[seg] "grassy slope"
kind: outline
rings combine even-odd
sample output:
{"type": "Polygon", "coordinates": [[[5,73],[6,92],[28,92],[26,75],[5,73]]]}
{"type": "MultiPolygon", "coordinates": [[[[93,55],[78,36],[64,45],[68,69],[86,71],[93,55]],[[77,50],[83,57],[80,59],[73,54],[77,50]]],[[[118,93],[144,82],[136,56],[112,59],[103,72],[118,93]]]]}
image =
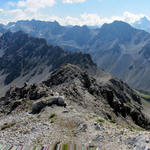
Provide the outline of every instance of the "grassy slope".
{"type": "Polygon", "coordinates": [[[142,93],[138,91],[134,91],[138,94],[137,95],[146,100],[150,102],[150,95],[142,93]]]}
{"type": "Polygon", "coordinates": [[[143,112],[150,118],[150,95],[139,92],[140,91],[134,91],[138,94],[137,95],[141,97],[142,101],[143,108],[143,112]]]}

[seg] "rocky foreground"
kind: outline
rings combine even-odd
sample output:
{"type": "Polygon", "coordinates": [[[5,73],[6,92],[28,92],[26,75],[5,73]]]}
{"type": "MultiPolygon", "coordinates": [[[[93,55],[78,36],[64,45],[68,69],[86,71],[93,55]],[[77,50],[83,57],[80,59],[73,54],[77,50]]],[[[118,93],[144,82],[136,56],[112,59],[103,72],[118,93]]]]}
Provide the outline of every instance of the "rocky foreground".
{"type": "Polygon", "coordinates": [[[113,121],[105,118],[100,117],[94,113],[90,113],[83,109],[77,108],[70,105],[66,108],[55,106],[52,108],[47,106],[40,114],[32,115],[27,112],[17,113],[6,116],[1,117],[0,126],[1,127],[0,134],[0,143],[6,144],[19,145],[30,145],[37,146],[53,144],[57,142],[64,143],[75,143],[79,145],[82,144],[85,146],[97,146],[104,150],[106,149],[109,150],[123,149],[124,150],[128,149],[147,150],[150,148],[150,132],[146,131],[142,129],[134,128],[130,126],[125,126],[119,125],[113,121]]]}
{"type": "Polygon", "coordinates": [[[140,97],[137,96],[135,92],[124,83],[118,79],[112,78],[105,79],[101,76],[97,74],[95,77],[91,77],[88,73],[73,65],[67,64],[54,71],[47,80],[39,84],[26,85],[23,87],[11,87],[9,91],[6,93],[5,97],[1,98],[0,105],[1,105],[0,114],[0,144],[31,145],[43,145],[54,144],[58,142],[63,143],[75,143],[79,145],[83,144],[85,146],[97,146],[104,150],[110,150],[123,149],[148,150],[150,147],[150,131],[149,133],[150,126],[149,119],[144,115],[140,97]]]}

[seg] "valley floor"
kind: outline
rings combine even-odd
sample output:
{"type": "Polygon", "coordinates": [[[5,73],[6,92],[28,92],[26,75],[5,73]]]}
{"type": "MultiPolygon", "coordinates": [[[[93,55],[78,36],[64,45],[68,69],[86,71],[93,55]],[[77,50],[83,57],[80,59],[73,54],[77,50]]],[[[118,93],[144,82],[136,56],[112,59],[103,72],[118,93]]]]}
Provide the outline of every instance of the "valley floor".
{"type": "Polygon", "coordinates": [[[2,144],[25,145],[42,145],[55,144],[56,142],[65,143],[71,143],[82,144],[85,146],[98,146],[102,150],[126,150],[130,149],[141,150],[148,150],[150,147],[150,132],[144,130],[126,126],[126,127],[119,125],[112,120],[108,120],[100,117],[92,113],[90,113],[85,110],[78,109],[74,106],[69,106],[65,108],[55,106],[53,107],[46,107],[40,114],[32,115],[27,112],[13,113],[7,116],[1,116],[0,127],[0,143],[2,144]]]}

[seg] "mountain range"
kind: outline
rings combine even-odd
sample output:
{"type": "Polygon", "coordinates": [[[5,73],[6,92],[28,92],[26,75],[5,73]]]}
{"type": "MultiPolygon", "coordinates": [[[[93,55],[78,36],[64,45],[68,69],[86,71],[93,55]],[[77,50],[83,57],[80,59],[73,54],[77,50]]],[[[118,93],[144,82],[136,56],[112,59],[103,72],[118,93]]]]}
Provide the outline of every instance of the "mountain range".
{"type": "Polygon", "coordinates": [[[135,29],[130,25],[124,22],[120,21],[115,21],[110,24],[104,24],[101,28],[91,29],[86,26],[76,26],[68,27],[62,26],[57,22],[46,22],[40,21],[33,20],[29,21],[19,21],[15,23],[10,23],[6,26],[2,26],[3,31],[6,30],[10,30],[14,32],[21,30],[35,37],[44,38],[52,45],[58,45],[68,51],[77,52],[81,52],[90,54],[93,60],[99,67],[103,69],[107,72],[109,72],[118,77],[129,84],[130,86],[139,90],[150,92],[150,77],[149,79],[150,70],[149,66],[150,60],[149,56],[150,56],[149,50],[150,48],[150,34],[143,30],[135,29]]]}
{"type": "Polygon", "coordinates": [[[118,78],[104,71],[110,72],[127,82],[133,87],[145,91],[149,91],[149,58],[150,34],[142,30],[137,30],[125,22],[116,21],[111,24],[105,24],[100,28],[91,29],[86,26],[78,27],[80,26],[67,27],[61,26],[56,22],[44,22],[32,20],[33,21],[20,21],[16,23],[10,23],[6,26],[0,25],[0,120],[0,131],[3,135],[0,141],[5,143],[23,145],[27,143],[32,144],[41,145],[64,142],[73,142],[90,146],[96,145],[104,149],[110,149],[114,148],[125,149],[148,147],[149,143],[149,136],[150,124],[149,113],[150,103],[142,98],[140,93],[118,78]]]}
{"type": "MultiPolygon", "coordinates": [[[[90,55],[81,53],[73,52],[66,51],[59,47],[48,44],[46,40],[41,38],[36,38],[22,31],[18,31],[13,33],[9,31],[0,36],[0,77],[1,95],[5,93],[6,90],[13,88],[17,86],[22,86],[26,87],[27,83],[31,84],[35,83],[37,84],[41,82],[52,90],[56,92],[60,93],[64,95],[73,101],[81,102],[81,105],[86,105],[82,107],[90,107],[87,109],[91,109],[91,106],[95,107],[96,104],[101,110],[100,102],[93,104],[98,101],[94,99],[102,98],[106,99],[108,104],[113,110],[111,114],[120,115],[124,117],[129,115],[136,124],[144,128],[149,129],[149,123],[144,114],[145,113],[141,113],[142,101],[137,95],[135,91],[130,88],[127,84],[98,68],[96,64],[92,60],[90,55]],[[137,119],[136,115],[140,115],[142,117],[137,119]],[[126,103],[131,103],[128,108],[126,103]],[[88,102],[91,103],[88,106],[88,102]],[[82,98],[85,96],[87,98],[82,98]],[[60,66],[65,65],[62,67],[60,66]]],[[[13,101],[15,95],[15,100],[22,99],[29,92],[23,91],[19,91],[23,89],[22,88],[18,91],[19,87],[15,89],[15,93],[11,95],[13,93],[8,90],[5,96],[1,101],[2,103],[4,99],[4,107],[13,101]],[[7,94],[10,92],[10,96],[7,94]]],[[[41,93],[37,96],[38,93],[33,90],[34,93],[28,97],[32,100],[36,100],[41,98],[41,93]]],[[[110,116],[115,118],[112,119],[116,119],[114,115],[110,116]]],[[[105,113],[110,112],[108,109],[105,113]]],[[[106,107],[103,103],[102,106],[106,107]]],[[[39,85],[42,89],[41,85],[39,85]]]]}

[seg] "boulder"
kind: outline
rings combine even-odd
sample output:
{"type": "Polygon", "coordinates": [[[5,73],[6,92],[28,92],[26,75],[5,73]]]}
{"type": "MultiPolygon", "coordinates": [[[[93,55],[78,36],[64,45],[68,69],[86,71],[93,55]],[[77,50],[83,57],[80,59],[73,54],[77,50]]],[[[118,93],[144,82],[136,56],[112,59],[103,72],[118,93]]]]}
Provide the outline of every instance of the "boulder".
{"type": "Polygon", "coordinates": [[[63,96],[54,96],[50,98],[47,103],[48,106],[57,105],[58,106],[62,106],[66,107],[67,104],[65,103],[64,98],[63,96]]]}
{"type": "Polygon", "coordinates": [[[30,113],[35,114],[36,114],[40,113],[43,108],[46,107],[46,103],[42,100],[35,102],[32,104],[32,112],[30,113]]]}
{"type": "Polygon", "coordinates": [[[66,104],[63,97],[59,96],[61,97],[58,97],[58,101],[57,104],[58,106],[62,106],[66,107],[66,104]]]}

